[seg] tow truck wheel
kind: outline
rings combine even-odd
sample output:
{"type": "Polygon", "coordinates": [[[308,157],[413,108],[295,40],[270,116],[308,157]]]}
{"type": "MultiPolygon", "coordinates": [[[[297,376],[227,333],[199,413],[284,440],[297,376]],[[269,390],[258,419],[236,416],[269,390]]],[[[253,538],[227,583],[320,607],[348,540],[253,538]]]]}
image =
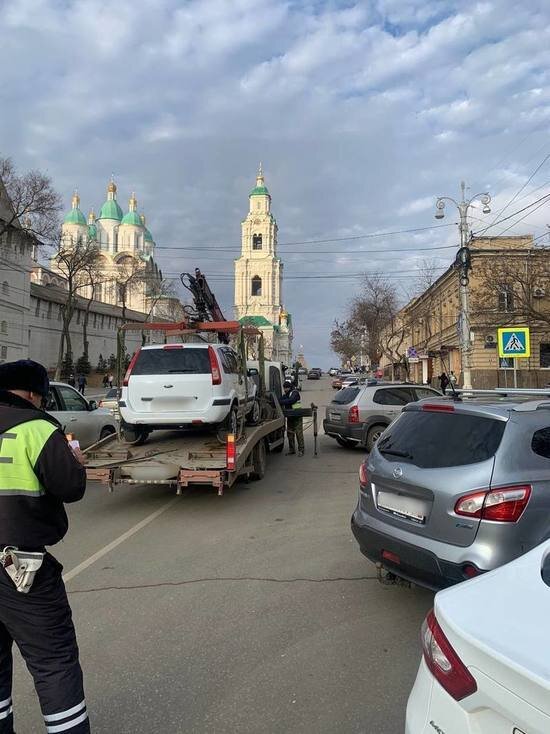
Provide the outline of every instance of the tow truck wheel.
{"type": "Polygon", "coordinates": [[[265,442],[266,441],[262,440],[254,447],[252,460],[253,466],[253,472],[250,473],[250,477],[255,480],[261,480],[265,475],[267,459],[267,454],[265,442]]]}
{"type": "Polygon", "coordinates": [[[124,425],[121,429],[122,438],[125,442],[130,443],[134,445],[141,445],[146,441],[148,436],[148,432],[143,430],[130,428],[124,425]]]}

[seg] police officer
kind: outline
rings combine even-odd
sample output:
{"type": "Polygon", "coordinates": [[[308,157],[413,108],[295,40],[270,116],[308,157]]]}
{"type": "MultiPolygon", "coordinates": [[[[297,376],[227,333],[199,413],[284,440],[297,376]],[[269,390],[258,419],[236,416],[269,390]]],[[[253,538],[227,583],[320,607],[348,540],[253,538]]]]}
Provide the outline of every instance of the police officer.
{"type": "Polygon", "coordinates": [[[61,575],[62,566],[45,548],[63,539],[69,526],[63,503],[79,501],[84,495],[86,479],[82,453],[70,447],[59,423],[40,408],[49,393],[49,381],[45,368],[29,359],[0,365],[0,718],[0,734],[14,734],[12,706],[12,643],[16,643],[34,680],[47,732],[51,734],[86,734],[90,732],[75,632],[70,608],[61,575]]]}
{"type": "MultiPolygon", "coordinates": [[[[296,452],[296,439],[298,446],[298,456],[304,456],[304,450],[303,420],[301,416],[297,416],[287,415],[286,421],[287,425],[287,434],[289,445],[289,450],[286,455],[294,455],[296,452]]],[[[279,401],[282,407],[288,410],[293,410],[301,408],[301,399],[300,392],[291,380],[285,380],[284,385],[284,394],[279,401]]]]}

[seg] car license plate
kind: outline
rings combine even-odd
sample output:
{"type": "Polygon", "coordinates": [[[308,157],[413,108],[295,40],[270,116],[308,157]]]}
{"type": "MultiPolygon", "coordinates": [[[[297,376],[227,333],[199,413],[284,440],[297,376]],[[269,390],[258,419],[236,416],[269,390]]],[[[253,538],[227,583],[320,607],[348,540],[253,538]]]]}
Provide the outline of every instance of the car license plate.
{"type": "Polygon", "coordinates": [[[341,416],[339,413],[331,412],[329,415],[330,420],[335,421],[341,421],[341,416]]]}
{"type": "Polygon", "coordinates": [[[377,508],[398,517],[409,520],[419,524],[424,524],[426,520],[426,516],[424,512],[424,504],[421,500],[392,493],[380,491],[377,494],[377,508]]]}

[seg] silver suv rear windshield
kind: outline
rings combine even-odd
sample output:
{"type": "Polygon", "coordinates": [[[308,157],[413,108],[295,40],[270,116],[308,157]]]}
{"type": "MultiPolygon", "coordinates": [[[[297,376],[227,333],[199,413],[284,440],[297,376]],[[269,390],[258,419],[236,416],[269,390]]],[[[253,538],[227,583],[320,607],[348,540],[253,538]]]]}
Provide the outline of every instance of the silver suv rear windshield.
{"type": "Polygon", "coordinates": [[[360,389],[356,387],[342,388],[336,395],[331,402],[334,403],[343,405],[351,403],[355,399],[359,393],[360,389]]]}
{"type": "Polygon", "coordinates": [[[142,350],[132,370],[132,375],[155,375],[180,374],[188,373],[193,374],[210,374],[210,363],[207,349],[201,348],[185,347],[174,349],[162,349],[142,350]]]}
{"type": "Polygon", "coordinates": [[[388,460],[410,463],[422,468],[439,468],[468,465],[484,461],[494,456],[500,444],[507,422],[482,416],[460,413],[442,413],[415,411],[405,411],[386,431],[375,447],[388,460]]]}

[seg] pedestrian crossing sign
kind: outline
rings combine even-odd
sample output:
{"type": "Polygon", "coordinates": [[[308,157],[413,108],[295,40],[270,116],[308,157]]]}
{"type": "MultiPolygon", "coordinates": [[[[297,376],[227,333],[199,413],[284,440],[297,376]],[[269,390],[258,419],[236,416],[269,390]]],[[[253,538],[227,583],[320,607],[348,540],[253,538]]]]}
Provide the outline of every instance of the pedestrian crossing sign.
{"type": "Polygon", "coordinates": [[[511,357],[528,358],[530,355],[530,335],[528,327],[507,327],[498,329],[498,348],[500,357],[511,357]]]}

